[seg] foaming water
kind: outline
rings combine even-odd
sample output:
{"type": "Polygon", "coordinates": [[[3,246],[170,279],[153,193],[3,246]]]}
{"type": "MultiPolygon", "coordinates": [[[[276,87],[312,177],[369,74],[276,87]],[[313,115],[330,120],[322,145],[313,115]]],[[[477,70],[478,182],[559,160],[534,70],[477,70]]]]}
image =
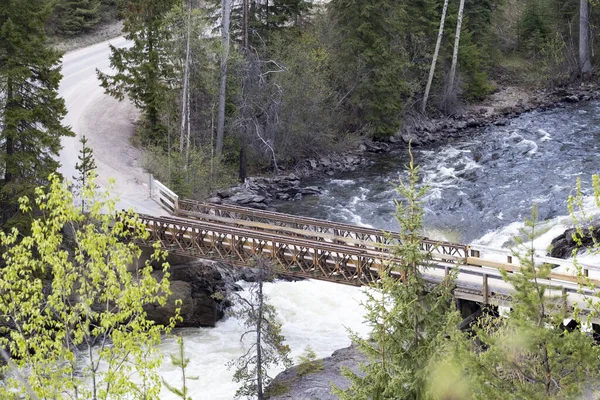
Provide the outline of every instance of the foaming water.
{"type": "MultiPolygon", "coordinates": [[[[524,225],[522,220],[530,215],[533,202],[538,205],[540,227],[547,231],[535,240],[534,245],[543,255],[553,239],[573,224],[567,213],[566,202],[575,185],[575,177],[587,182],[592,174],[600,172],[600,160],[597,156],[600,142],[600,102],[590,102],[551,111],[526,114],[513,120],[506,127],[490,127],[471,131],[467,137],[445,145],[414,148],[413,153],[423,181],[430,187],[424,202],[425,235],[432,238],[499,248],[511,248],[512,239],[524,225]]],[[[309,344],[320,358],[350,343],[346,327],[365,336],[367,329],[363,324],[363,311],[359,304],[363,296],[361,289],[309,280],[300,282],[280,282],[266,285],[265,290],[278,310],[284,334],[296,359],[309,344]]],[[[395,153],[373,156],[372,165],[352,173],[341,173],[334,177],[307,180],[304,184],[324,187],[324,193],[319,196],[308,196],[297,202],[286,202],[277,205],[278,211],[385,229],[396,229],[394,199],[399,198],[394,187],[401,179],[406,180],[407,151],[403,150],[395,153]]],[[[226,369],[225,363],[243,353],[245,347],[238,341],[243,330],[238,320],[230,318],[218,323],[216,329],[184,329],[186,352],[190,359],[189,375],[199,375],[199,381],[189,381],[193,399],[231,399],[237,387],[231,380],[233,372],[226,369]]],[[[165,361],[161,374],[171,383],[178,384],[178,371],[165,361]]],[[[176,353],[177,347],[175,339],[167,339],[161,347],[164,353],[176,353]]],[[[597,260],[598,255],[586,255],[583,261],[597,260]]],[[[591,210],[593,198],[587,197],[586,203],[591,210]]],[[[165,392],[163,399],[176,399],[170,394],[165,392]]]]}
{"type": "MultiPolygon", "coordinates": [[[[304,281],[267,283],[264,288],[265,292],[270,298],[270,303],[276,307],[286,341],[291,349],[291,356],[295,362],[309,345],[319,358],[330,356],[336,350],[350,345],[348,329],[365,336],[368,332],[362,323],[364,314],[360,303],[365,297],[359,288],[318,281],[306,280],[304,281]]],[[[232,400],[238,385],[232,382],[233,370],[228,370],[226,366],[227,362],[240,356],[248,349],[250,337],[243,344],[239,338],[245,330],[236,318],[229,318],[219,322],[215,328],[181,329],[184,339],[186,356],[191,360],[187,372],[190,376],[199,376],[198,380],[187,381],[191,397],[196,400],[232,400]]],[[[171,365],[166,357],[161,368],[161,376],[172,385],[179,387],[181,383],[179,370],[171,365]]],[[[159,347],[164,354],[175,354],[179,351],[176,339],[168,337],[159,347]]],[[[169,400],[178,398],[164,389],[160,399],[169,400]]],[[[269,372],[273,377],[284,368],[280,367],[269,372]]],[[[243,283],[246,296],[248,284],[243,283]]]]}
{"type": "MultiPolygon", "coordinates": [[[[600,106],[600,102],[589,102],[549,111],[528,113],[512,120],[507,126],[492,126],[470,131],[462,138],[446,144],[413,148],[413,154],[423,182],[428,185],[429,191],[424,200],[426,234],[437,239],[455,238],[458,242],[469,243],[484,238],[487,234],[501,238],[513,231],[511,225],[530,215],[532,204],[537,203],[540,220],[552,220],[567,215],[566,199],[574,188],[576,177],[588,183],[591,175],[600,172],[600,106]]],[[[408,162],[407,151],[403,150],[389,154],[372,156],[372,164],[355,172],[341,173],[331,178],[310,179],[306,184],[322,186],[327,195],[304,198],[300,201],[278,204],[278,210],[294,214],[312,216],[341,222],[360,223],[382,229],[396,229],[397,225],[394,219],[394,200],[398,197],[393,187],[402,179],[406,180],[405,166],[408,162]]],[[[508,239],[496,239],[506,244],[508,239]]]]}

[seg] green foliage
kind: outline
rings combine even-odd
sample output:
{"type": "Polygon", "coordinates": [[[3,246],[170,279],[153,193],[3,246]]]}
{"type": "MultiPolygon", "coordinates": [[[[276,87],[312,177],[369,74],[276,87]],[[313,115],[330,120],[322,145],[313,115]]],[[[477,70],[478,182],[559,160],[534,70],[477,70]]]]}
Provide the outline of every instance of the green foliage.
{"type": "Polygon", "coordinates": [[[54,18],[59,24],[58,28],[61,33],[68,36],[73,36],[89,30],[98,24],[101,19],[100,11],[101,5],[100,0],[59,0],[54,18]]]}
{"type": "Polygon", "coordinates": [[[586,383],[593,382],[598,375],[598,349],[591,337],[578,329],[570,331],[563,327],[563,321],[572,316],[566,305],[566,295],[550,288],[547,283],[551,272],[551,265],[535,263],[533,241],[541,232],[537,224],[537,210],[534,205],[531,219],[527,219],[519,237],[515,238],[517,245],[512,254],[518,257],[521,267],[518,273],[510,274],[503,270],[503,278],[514,287],[511,302],[511,311],[507,317],[489,317],[482,321],[475,331],[477,339],[484,351],[473,351],[472,356],[475,362],[468,370],[473,381],[474,397],[480,399],[550,399],[575,398],[581,395],[586,383]]]}
{"type": "Polygon", "coordinates": [[[269,276],[268,265],[262,260],[258,258],[257,265],[259,272],[256,283],[251,287],[249,297],[237,296],[237,306],[230,314],[244,321],[244,326],[247,330],[242,335],[240,339],[242,342],[247,335],[251,335],[251,341],[244,354],[237,359],[228,363],[228,368],[235,368],[233,381],[242,384],[236,392],[236,397],[256,398],[264,400],[265,396],[264,389],[270,384],[272,380],[267,371],[269,367],[282,364],[286,367],[291,366],[291,361],[288,356],[290,352],[290,347],[284,344],[285,339],[281,333],[281,324],[276,320],[277,316],[276,309],[268,303],[268,298],[263,291],[263,282],[269,276]]]}
{"type": "Polygon", "coordinates": [[[208,195],[219,189],[231,186],[235,181],[235,174],[233,170],[225,165],[220,165],[216,159],[211,161],[210,149],[197,148],[190,151],[187,169],[180,168],[186,163],[185,154],[174,150],[169,153],[158,147],[150,147],[144,161],[144,167],[158,179],[165,184],[183,198],[200,198],[208,195]],[[220,171],[218,181],[213,177],[216,170],[220,171]]]}
{"type": "Polygon", "coordinates": [[[185,358],[184,343],[183,336],[181,333],[178,338],[179,353],[178,355],[170,354],[171,362],[173,366],[180,368],[181,372],[182,380],[182,388],[177,388],[171,385],[162,378],[162,381],[166,388],[172,393],[178,397],[184,400],[192,400],[192,398],[188,396],[187,380],[196,380],[200,378],[193,376],[186,376],[186,369],[189,363],[189,358],[185,358]]]}
{"type": "Polygon", "coordinates": [[[79,161],[74,168],[79,172],[79,175],[73,177],[75,194],[81,196],[81,206],[82,212],[85,211],[85,203],[82,194],[83,189],[86,187],[89,180],[95,178],[95,169],[97,168],[93,154],[93,150],[86,145],[88,141],[84,135],[80,140],[81,146],[80,153],[78,156],[79,161]]]}
{"type": "Polygon", "coordinates": [[[330,51],[336,58],[336,69],[334,78],[351,130],[362,130],[376,138],[381,139],[395,134],[400,127],[400,115],[407,92],[406,83],[402,81],[402,72],[406,64],[405,53],[396,38],[401,34],[402,18],[405,12],[395,1],[377,1],[359,2],[348,0],[334,0],[329,5],[330,18],[335,27],[336,33],[335,41],[330,44],[330,51]]]}
{"type": "Polygon", "coordinates": [[[404,202],[397,201],[396,217],[399,224],[400,239],[394,250],[395,259],[403,261],[399,264],[395,263],[382,266],[379,271],[380,278],[366,294],[368,298],[363,305],[366,311],[365,323],[372,327],[371,337],[367,340],[352,334],[353,341],[367,357],[367,363],[361,366],[362,373],[356,374],[346,368],[343,373],[352,382],[347,390],[333,389],[341,399],[367,399],[428,398],[428,383],[437,360],[442,360],[453,350],[454,340],[462,340],[462,336],[457,330],[459,319],[458,313],[453,311],[452,290],[456,272],[452,273],[437,285],[427,283],[422,275],[428,269],[428,255],[422,251],[420,246],[423,217],[422,199],[426,193],[426,187],[418,187],[418,168],[414,166],[411,153],[411,161],[408,167],[409,177],[407,183],[401,182],[397,189],[404,202]]]}
{"type": "MultiPolygon", "coordinates": [[[[4,266],[0,271],[0,307],[3,334],[0,344],[9,351],[27,383],[40,398],[58,398],[64,395],[74,399],[108,398],[159,399],[160,381],[156,371],[162,360],[156,351],[162,333],[169,332],[176,319],[167,326],[157,325],[147,319],[144,306],[152,304],[164,305],[169,294],[168,265],[164,260],[167,255],[156,245],[150,259],[160,264],[165,277],[159,282],[151,274],[153,269],[148,260],[142,267],[135,264],[141,253],[134,240],[148,236],[145,226],[134,212],[121,212],[115,222],[115,202],[106,195],[94,202],[95,186],[92,179],[84,188],[83,197],[90,203],[89,212],[85,216],[73,201],[73,196],[57,176],[50,176],[50,189],[37,188],[34,203],[26,198],[20,199],[22,212],[30,212],[34,204],[42,213],[40,217],[33,219],[30,234],[24,236],[14,228],[10,234],[0,233],[0,244],[4,249],[2,256],[4,266]]],[[[10,372],[0,390],[0,398],[13,398],[12,394],[25,392],[24,385],[10,372]]]]}
{"type": "Polygon", "coordinates": [[[61,137],[74,135],[70,130],[61,124],[66,112],[64,102],[58,95],[58,89],[61,78],[60,67],[61,54],[47,46],[44,30],[45,23],[51,11],[52,2],[40,0],[1,0],[0,5],[0,97],[0,175],[5,176],[0,182],[0,225],[4,230],[16,225],[26,230],[27,220],[18,214],[17,199],[22,196],[32,196],[35,187],[47,183],[47,177],[60,166],[57,160],[61,145],[61,137]]]}
{"type": "Polygon", "coordinates": [[[133,43],[132,47],[122,48],[117,48],[111,45],[111,65],[116,71],[115,75],[106,74],[97,70],[97,74],[106,93],[122,101],[127,96],[139,108],[143,111],[146,130],[142,138],[144,144],[164,144],[166,140],[165,127],[160,115],[164,109],[168,91],[174,86],[177,77],[173,64],[169,58],[169,41],[173,32],[166,28],[163,19],[175,4],[177,0],[128,0],[124,13],[124,27],[125,37],[133,43]]]}
{"type": "Polygon", "coordinates": [[[271,47],[274,59],[279,59],[284,71],[273,76],[273,83],[279,86],[283,94],[279,111],[279,122],[274,140],[278,159],[287,162],[293,162],[306,157],[314,156],[315,152],[344,151],[343,136],[339,134],[341,114],[336,105],[339,99],[329,80],[329,76],[332,62],[331,55],[319,38],[324,22],[320,17],[314,28],[308,29],[303,33],[291,35],[281,35],[274,39],[271,47]]]}
{"type": "Polygon", "coordinates": [[[303,376],[321,371],[323,368],[323,363],[321,359],[316,359],[316,355],[310,346],[307,346],[304,351],[304,352],[299,358],[299,362],[296,371],[299,376],[303,376]]]}

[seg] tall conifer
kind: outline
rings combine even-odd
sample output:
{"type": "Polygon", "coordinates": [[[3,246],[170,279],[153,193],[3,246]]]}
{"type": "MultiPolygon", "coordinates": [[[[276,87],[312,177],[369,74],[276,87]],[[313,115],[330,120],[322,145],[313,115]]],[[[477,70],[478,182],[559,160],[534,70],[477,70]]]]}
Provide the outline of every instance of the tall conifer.
{"type": "Polygon", "coordinates": [[[56,159],[61,148],[61,137],[74,135],[61,122],[66,113],[64,102],[58,95],[58,89],[61,76],[59,63],[61,54],[47,45],[44,27],[51,10],[52,2],[43,0],[0,0],[0,172],[3,176],[0,182],[0,224],[5,228],[17,224],[18,198],[25,195],[32,195],[35,187],[46,184],[48,176],[57,170],[59,163],[56,159]]]}
{"type": "Polygon", "coordinates": [[[142,109],[148,126],[143,138],[145,142],[159,144],[167,141],[163,134],[166,129],[161,122],[161,112],[167,97],[167,90],[175,85],[176,76],[173,65],[168,56],[169,40],[172,34],[164,25],[163,21],[168,12],[177,4],[177,0],[126,0],[123,9],[125,37],[132,42],[132,47],[118,48],[111,46],[111,66],[116,70],[116,74],[112,75],[97,71],[102,86],[107,93],[120,100],[128,96],[138,108],[142,109]]]}
{"type": "Polygon", "coordinates": [[[372,285],[373,290],[367,292],[365,323],[372,327],[370,338],[366,339],[354,335],[353,340],[361,352],[367,356],[367,363],[361,366],[362,372],[357,374],[345,368],[344,374],[352,383],[347,390],[333,389],[343,400],[358,399],[418,399],[427,398],[428,382],[432,366],[451,351],[449,337],[459,337],[457,330],[459,315],[454,309],[452,291],[456,273],[452,273],[437,285],[429,284],[424,277],[429,265],[429,255],[421,250],[421,234],[423,227],[423,212],[422,201],[427,189],[418,185],[418,168],[414,166],[411,155],[408,183],[398,186],[398,192],[402,198],[397,204],[396,217],[400,227],[400,238],[394,250],[395,259],[403,261],[383,265],[379,272],[380,280],[372,285]]]}
{"type": "Polygon", "coordinates": [[[59,30],[66,35],[74,35],[90,29],[99,23],[101,18],[100,13],[100,0],[60,0],[57,6],[57,18],[60,25],[59,30]]]}

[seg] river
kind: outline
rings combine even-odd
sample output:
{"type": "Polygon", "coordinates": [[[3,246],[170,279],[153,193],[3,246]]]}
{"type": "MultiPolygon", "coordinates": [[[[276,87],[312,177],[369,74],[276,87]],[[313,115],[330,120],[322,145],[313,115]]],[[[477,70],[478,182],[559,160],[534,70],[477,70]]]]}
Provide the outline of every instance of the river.
{"type": "MultiPolygon", "coordinates": [[[[552,239],[570,224],[565,201],[575,186],[576,177],[581,177],[587,194],[591,174],[600,173],[600,101],[567,106],[549,111],[528,113],[512,120],[505,126],[494,126],[470,131],[461,139],[441,145],[418,147],[413,150],[415,161],[419,165],[422,179],[430,188],[425,201],[425,235],[432,238],[499,247],[508,247],[512,237],[522,225],[523,218],[529,216],[533,202],[539,206],[539,220],[545,220],[549,231],[536,242],[536,247],[544,250],[552,239]]],[[[349,345],[347,328],[365,335],[360,304],[362,297],[360,289],[316,281],[268,283],[266,291],[279,312],[284,334],[296,359],[309,344],[319,357],[329,356],[334,350],[349,345]]],[[[306,197],[300,201],[277,204],[278,211],[385,229],[395,229],[394,213],[395,185],[405,174],[404,167],[409,159],[407,151],[403,150],[384,155],[373,155],[369,166],[352,173],[341,173],[332,177],[306,180],[303,184],[321,186],[325,192],[319,196],[306,197]]],[[[242,328],[238,320],[226,319],[211,329],[189,329],[184,332],[187,355],[192,359],[188,374],[199,376],[199,380],[190,382],[192,399],[231,400],[237,386],[230,381],[233,372],[226,369],[225,362],[242,354],[243,348],[239,341],[242,328]]],[[[169,382],[177,383],[177,372],[166,361],[162,368],[163,375],[169,382]]],[[[164,353],[176,353],[176,339],[168,339],[161,345],[164,353]]],[[[165,392],[164,399],[175,398],[165,392]]]]}

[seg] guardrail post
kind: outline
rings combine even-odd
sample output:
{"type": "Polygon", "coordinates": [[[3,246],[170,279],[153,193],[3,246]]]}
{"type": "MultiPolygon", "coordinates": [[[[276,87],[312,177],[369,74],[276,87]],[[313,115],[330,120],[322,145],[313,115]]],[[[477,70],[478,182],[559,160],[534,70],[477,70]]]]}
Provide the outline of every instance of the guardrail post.
{"type": "Polygon", "coordinates": [[[149,192],[150,196],[152,196],[153,182],[153,176],[152,174],[148,174],[149,178],[149,184],[148,182],[149,192]]]}
{"type": "Polygon", "coordinates": [[[483,275],[483,289],[482,287],[483,293],[483,301],[486,306],[488,303],[488,276],[485,272],[483,275]]]}

